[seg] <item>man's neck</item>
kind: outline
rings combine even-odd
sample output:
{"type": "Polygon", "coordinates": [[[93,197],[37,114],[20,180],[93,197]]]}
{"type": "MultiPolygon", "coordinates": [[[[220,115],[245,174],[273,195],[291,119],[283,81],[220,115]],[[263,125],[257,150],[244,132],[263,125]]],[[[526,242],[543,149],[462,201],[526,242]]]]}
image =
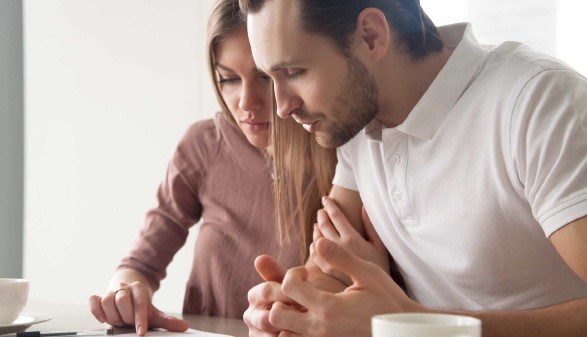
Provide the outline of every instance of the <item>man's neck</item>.
{"type": "Polygon", "coordinates": [[[376,117],[385,127],[394,127],[403,123],[411,111],[428,89],[434,80],[438,75],[452,54],[451,50],[445,48],[440,52],[434,53],[419,61],[413,61],[409,55],[394,53],[387,65],[386,71],[384,70],[378,78],[380,101],[380,111],[376,117]]]}

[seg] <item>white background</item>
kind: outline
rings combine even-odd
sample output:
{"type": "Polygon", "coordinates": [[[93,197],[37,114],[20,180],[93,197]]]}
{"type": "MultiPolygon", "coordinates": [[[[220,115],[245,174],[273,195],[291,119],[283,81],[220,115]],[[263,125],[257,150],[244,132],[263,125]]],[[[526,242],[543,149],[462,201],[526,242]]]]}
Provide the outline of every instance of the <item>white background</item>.
{"type": "MultiPolygon", "coordinates": [[[[25,193],[25,276],[31,280],[31,299],[84,303],[91,294],[102,294],[120,258],[127,253],[141,226],[146,210],[155,204],[155,194],[177,142],[191,121],[212,116],[217,107],[206,66],[204,42],[206,19],[212,0],[27,0],[24,7],[25,23],[26,142],[25,151],[26,172],[25,193]]],[[[194,234],[186,246],[175,259],[156,301],[163,309],[181,312],[185,283],[190,270],[194,234]]]]}
{"type": "MultiPolygon", "coordinates": [[[[218,108],[206,70],[204,46],[205,20],[212,0],[25,0],[25,93],[26,97],[25,140],[25,277],[31,279],[31,299],[35,300],[85,303],[90,294],[102,294],[119,260],[128,250],[142,224],[145,211],[154,205],[156,189],[165,172],[167,163],[180,136],[192,121],[212,116],[218,108]]],[[[567,0],[445,0],[422,0],[422,4],[437,25],[470,20],[482,43],[494,43],[505,39],[522,40],[543,51],[556,55],[587,74],[587,53],[585,48],[581,15],[587,11],[583,2],[567,0]]],[[[163,310],[181,312],[184,287],[191,264],[194,234],[167,271],[169,275],[154,300],[163,310]]]]}

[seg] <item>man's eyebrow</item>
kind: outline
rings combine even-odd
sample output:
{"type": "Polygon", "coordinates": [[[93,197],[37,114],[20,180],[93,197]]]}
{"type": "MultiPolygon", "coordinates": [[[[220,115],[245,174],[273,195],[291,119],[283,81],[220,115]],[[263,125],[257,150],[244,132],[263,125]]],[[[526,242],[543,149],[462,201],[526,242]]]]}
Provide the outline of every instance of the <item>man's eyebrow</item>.
{"type": "Polygon", "coordinates": [[[282,68],[293,67],[297,67],[304,63],[305,63],[309,62],[305,60],[296,60],[292,61],[288,61],[279,63],[270,67],[270,72],[272,73],[281,70],[282,68]]]}
{"type": "Polygon", "coordinates": [[[288,62],[284,62],[282,63],[281,63],[271,66],[269,71],[272,72],[270,73],[276,72],[280,70],[289,66],[291,64],[288,62]]]}

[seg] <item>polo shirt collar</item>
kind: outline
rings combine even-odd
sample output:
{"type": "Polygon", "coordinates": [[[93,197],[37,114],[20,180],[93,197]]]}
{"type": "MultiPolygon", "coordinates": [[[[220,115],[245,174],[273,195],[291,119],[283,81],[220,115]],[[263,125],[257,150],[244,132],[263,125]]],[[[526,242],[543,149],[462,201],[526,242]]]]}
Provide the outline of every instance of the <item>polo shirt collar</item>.
{"type": "MultiPolygon", "coordinates": [[[[431,139],[435,134],[445,118],[472,81],[477,70],[486,54],[473,35],[472,28],[469,23],[460,23],[451,25],[439,27],[439,33],[446,47],[454,51],[447,62],[428,89],[409,114],[405,121],[396,128],[400,131],[421,139],[431,139]]],[[[365,134],[370,138],[381,140],[381,124],[378,120],[374,120],[365,127],[365,134]]]]}

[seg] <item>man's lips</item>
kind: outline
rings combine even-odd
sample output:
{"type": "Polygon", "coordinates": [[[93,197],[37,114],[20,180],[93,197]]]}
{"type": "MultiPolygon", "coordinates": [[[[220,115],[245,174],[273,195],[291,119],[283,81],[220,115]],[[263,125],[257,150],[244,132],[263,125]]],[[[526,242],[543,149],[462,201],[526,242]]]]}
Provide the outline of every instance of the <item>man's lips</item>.
{"type": "Polygon", "coordinates": [[[313,121],[315,122],[307,123],[302,123],[303,128],[308,132],[310,133],[314,133],[316,130],[316,126],[318,122],[319,121],[313,121]]]}
{"type": "Polygon", "coordinates": [[[315,132],[316,126],[316,125],[318,122],[318,120],[310,121],[306,121],[299,118],[298,116],[294,115],[292,116],[297,123],[301,124],[306,131],[311,133],[315,132]]]}

